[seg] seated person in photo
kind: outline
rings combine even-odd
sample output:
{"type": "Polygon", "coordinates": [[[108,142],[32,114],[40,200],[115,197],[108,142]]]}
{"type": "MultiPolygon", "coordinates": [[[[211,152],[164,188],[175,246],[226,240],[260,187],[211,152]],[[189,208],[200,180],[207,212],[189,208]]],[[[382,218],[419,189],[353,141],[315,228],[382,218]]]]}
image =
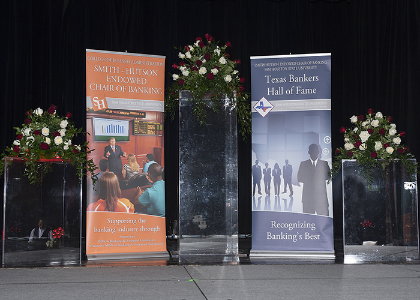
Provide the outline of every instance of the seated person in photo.
{"type": "Polygon", "coordinates": [[[99,200],[91,204],[87,207],[87,211],[98,211],[121,212],[134,213],[134,206],[129,200],[125,198],[121,198],[121,190],[119,185],[119,181],[116,175],[109,172],[103,174],[98,182],[99,189],[98,198],[99,200]]]}
{"type": "Polygon", "coordinates": [[[143,169],[143,173],[147,173],[150,165],[156,163],[154,160],[155,158],[153,154],[147,154],[146,157],[146,161],[143,161],[143,165],[144,165],[143,169]]]}
{"type": "Polygon", "coordinates": [[[99,180],[104,173],[107,172],[109,165],[108,160],[104,159],[101,159],[99,163],[99,166],[100,172],[98,172],[97,176],[97,180],[95,184],[94,189],[96,191],[95,195],[97,194],[98,188],[98,184],[99,180]]]}
{"type": "Polygon", "coordinates": [[[148,175],[150,179],[153,183],[153,186],[144,190],[139,187],[137,188],[138,192],[137,193],[136,198],[138,198],[139,203],[147,207],[148,214],[163,217],[165,216],[165,184],[162,178],[162,167],[157,163],[153,163],[155,164],[151,164],[148,170],[148,175]]]}
{"type": "Polygon", "coordinates": [[[128,164],[125,164],[123,167],[122,174],[124,178],[128,180],[129,179],[135,175],[139,174],[140,170],[140,167],[136,160],[136,158],[134,154],[129,154],[127,158],[128,164]]]}
{"type": "Polygon", "coordinates": [[[32,229],[29,239],[28,244],[29,242],[29,250],[40,250],[47,249],[46,242],[47,240],[52,238],[52,232],[51,230],[47,228],[46,223],[43,219],[40,219],[38,223],[38,227],[32,229]]]}

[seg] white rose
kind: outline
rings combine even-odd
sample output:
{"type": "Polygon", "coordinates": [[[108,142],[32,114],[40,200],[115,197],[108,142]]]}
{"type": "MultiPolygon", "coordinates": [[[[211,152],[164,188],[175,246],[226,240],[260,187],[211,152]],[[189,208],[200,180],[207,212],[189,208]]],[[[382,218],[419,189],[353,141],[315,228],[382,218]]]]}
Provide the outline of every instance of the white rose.
{"type": "Polygon", "coordinates": [[[345,138],[344,141],[347,142],[349,141],[349,138],[345,138]]]}
{"type": "Polygon", "coordinates": [[[214,74],[212,75],[216,75],[218,73],[218,69],[214,68],[212,70],[211,68],[211,72],[214,74]]]}
{"type": "Polygon", "coordinates": [[[200,40],[197,40],[194,45],[197,47],[199,46],[200,40]]]}
{"type": "Polygon", "coordinates": [[[189,71],[188,70],[184,70],[183,72],[182,70],[182,74],[185,76],[188,76],[189,75],[189,71]]]}
{"type": "Polygon", "coordinates": [[[177,74],[173,74],[172,76],[173,80],[177,81],[175,80],[179,79],[179,75],[177,74]]]}
{"type": "Polygon", "coordinates": [[[206,59],[202,59],[202,60],[203,65],[206,61],[206,59]]]}
{"type": "Polygon", "coordinates": [[[238,70],[234,70],[233,73],[233,74],[237,74],[238,72],[238,70]]]}
{"type": "Polygon", "coordinates": [[[189,45],[189,51],[192,52],[194,51],[194,47],[191,45],[189,45]]]}
{"type": "Polygon", "coordinates": [[[350,119],[350,120],[352,123],[356,123],[358,119],[357,116],[353,115],[350,119]]]}
{"type": "Polygon", "coordinates": [[[375,144],[375,150],[377,151],[381,149],[382,147],[382,143],[380,141],[376,141],[375,144]]]}
{"type": "Polygon", "coordinates": [[[69,147],[66,143],[63,147],[64,150],[68,150],[69,148],[69,147]]]}
{"type": "Polygon", "coordinates": [[[358,130],[358,129],[356,126],[353,130],[356,134],[358,130]]]}
{"type": "Polygon", "coordinates": [[[179,70],[182,71],[186,70],[186,67],[185,66],[181,66],[180,65],[179,70]]]}
{"type": "Polygon", "coordinates": [[[220,57],[219,62],[222,64],[226,64],[227,62],[225,58],[224,57],[220,57]]]}
{"type": "Polygon", "coordinates": [[[76,149],[80,151],[81,150],[81,146],[79,145],[75,145],[76,149]]]}
{"type": "Polygon", "coordinates": [[[186,56],[189,60],[192,56],[191,54],[189,51],[185,53],[185,58],[186,56]]]}
{"type": "Polygon", "coordinates": [[[394,143],[398,145],[402,142],[401,141],[400,137],[395,137],[393,140],[394,143]]]}
{"type": "Polygon", "coordinates": [[[225,81],[227,82],[231,82],[232,78],[230,75],[226,75],[224,78],[225,81]]]}
{"type": "Polygon", "coordinates": [[[377,120],[373,120],[371,123],[372,126],[374,127],[378,127],[379,125],[379,121],[377,120]]]}
{"type": "Polygon", "coordinates": [[[20,145],[20,141],[18,140],[14,140],[13,144],[19,146],[20,145]]]}
{"type": "Polygon", "coordinates": [[[185,55],[183,53],[179,52],[178,57],[182,59],[186,58],[185,57],[185,55]]]}
{"type": "Polygon", "coordinates": [[[375,119],[379,119],[383,118],[383,116],[381,112],[377,112],[375,116],[377,118],[375,119]]]}
{"type": "Polygon", "coordinates": [[[360,145],[359,148],[359,149],[363,151],[366,150],[366,144],[364,143],[360,145]]]}
{"type": "Polygon", "coordinates": [[[346,143],[344,146],[344,147],[346,150],[350,150],[354,148],[354,145],[351,143],[346,143]]]}
{"type": "Polygon", "coordinates": [[[395,150],[391,147],[387,147],[386,150],[387,153],[392,154],[394,151],[395,150]]]}
{"type": "Polygon", "coordinates": [[[45,139],[45,143],[47,143],[49,145],[51,142],[50,138],[46,137],[45,139]]]}
{"type": "Polygon", "coordinates": [[[25,136],[29,136],[31,131],[31,128],[26,128],[23,132],[23,133],[25,136]]]}
{"type": "Polygon", "coordinates": [[[38,108],[34,110],[34,113],[37,115],[42,115],[43,114],[43,110],[40,108],[38,108]]]}
{"type": "Polygon", "coordinates": [[[218,55],[220,55],[221,52],[219,48],[215,49],[214,52],[218,55]]]}
{"type": "Polygon", "coordinates": [[[397,132],[398,131],[394,128],[391,128],[389,131],[389,135],[391,135],[391,136],[396,134],[397,132]]]}
{"type": "Polygon", "coordinates": [[[360,134],[361,141],[364,143],[365,142],[369,139],[370,135],[368,131],[361,131],[360,134]]]}
{"type": "Polygon", "coordinates": [[[29,136],[27,139],[26,145],[32,144],[32,142],[36,139],[32,136],[29,136]]]}
{"type": "Polygon", "coordinates": [[[57,145],[61,144],[63,141],[61,136],[56,136],[54,139],[54,143],[57,145]]]}
{"type": "Polygon", "coordinates": [[[68,123],[68,121],[66,120],[62,120],[60,123],[60,127],[64,129],[65,128],[67,127],[68,123]]]}
{"type": "Polygon", "coordinates": [[[199,74],[203,75],[204,74],[208,71],[207,70],[205,67],[200,67],[199,72],[199,74]]]}
{"type": "Polygon", "coordinates": [[[369,123],[369,121],[364,121],[363,123],[362,121],[362,126],[364,127],[368,127],[367,126],[369,123]]]}
{"type": "Polygon", "coordinates": [[[61,129],[57,132],[59,132],[61,136],[65,136],[66,132],[66,129],[61,129]]]}
{"type": "Polygon", "coordinates": [[[391,128],[397,129],[396,128],[396,124],[392,123],[391,125],[390,123],[391,128]]]}
{"type": "Polygon", "coordinates": [[[48,136],[49,134],[49,128],[44,127],[43,129],[42,127],[42,133],[44,136],[48,136]]]}

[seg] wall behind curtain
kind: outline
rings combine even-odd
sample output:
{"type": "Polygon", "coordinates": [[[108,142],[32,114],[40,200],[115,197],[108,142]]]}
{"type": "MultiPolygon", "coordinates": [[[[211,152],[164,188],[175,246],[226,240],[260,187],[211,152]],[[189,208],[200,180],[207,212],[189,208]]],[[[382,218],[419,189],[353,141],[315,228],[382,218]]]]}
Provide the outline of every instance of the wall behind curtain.
{"type": "MultiPolygon", "coordinates": [[[[171,64],[179,62],[176,48],[192,43],[196,37],[209,33],[222,43],[229,40],[233,46],[230,51],[231,57],[242,60],[239,70],[248,81],[244,89],[250,93],[250,56],[332,52],[332,126],[333,149],[342,145],[342,136],[338,133],[340,126],[349,126],[349,117],[354,114],[364,114],[369,107],[393,116],[399,130],[408,132],[404,143],[410,146],[416,156],[420,158],[420,147],[416,131],[420,126],[417,77],[420,67],[420,0],[388,0],[312,1],[306,0],[258,1],[236,0],[225,1],[185,0],[170,1],[160,0],[143,1],[129,0],[75,1],[70,0],[30,1],[7,1],[0,3],[0,55],[0,92],[2,103],[0,125],[2,129],[1,149],[12,144],[15,132],[12,126],[21,126],[26,110],[56,104],[60,114],[71,111],[77,126],[85,127],[85,48],[161,55],[166,56],[167,72],[171,72],[171,64]]],[[[251,176],[251,142],[249,137],[248,142],[239,141],[239,233],[251,233],[251,176]]],[[[177,169],[177,134],[176,121],[167,120],[165,140],[167,197],[167,219],[176,219],[177,169]]],[[[341,200],[339,180],[334,180],[335,227],[341,228],[341,200]]],[[[336,231],[336,241],[341,239],[341,229],[336,231]]],[[[166,85],[173,80],[167,74],[166,85]]]]}

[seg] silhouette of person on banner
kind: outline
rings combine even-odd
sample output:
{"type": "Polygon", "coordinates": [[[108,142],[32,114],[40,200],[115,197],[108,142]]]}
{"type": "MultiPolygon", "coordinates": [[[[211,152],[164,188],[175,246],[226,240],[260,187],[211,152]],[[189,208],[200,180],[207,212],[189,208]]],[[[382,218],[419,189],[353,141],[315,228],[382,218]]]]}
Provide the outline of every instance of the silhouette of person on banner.
{"type": "Polygon", "coordinates": [[[308,154],[310,155],[310,159],[301,162],[299,168],[297,176],[299,182],[303,183],[302,199],[303,207],[303,213],[315,214],[327,216],[329,215],[328,206],[329,206],[328,202],[326,186],[326,182],[329,178],[329,173],[330,169],[327,162],[318,158],[319,152],[319,148],[317,144],[310,144],[308,154]]]}
{"type": "Polygon", "coordinates": [[[284,189],[283,193],[286,193],[287,191],[287,186],[289,186],[289,190],[290,192],[289,196],[291,196],[293,195],[292,178],[293,169],[291,163],[290,165],[288,159],[285,160],[285,164],[283,167],[283,173],[284,185],[284,189]]]}
{"type": "Polygon", "coordinates": [[[253,186],[253,195],[255,195],[255,191],[256,185],[258,188],[258,194],[261,195],[261,183],[262,175],[261,166],[259,166],[259,162],[257,159],[255,162],[255,165],[252,166],[253,186]]]}

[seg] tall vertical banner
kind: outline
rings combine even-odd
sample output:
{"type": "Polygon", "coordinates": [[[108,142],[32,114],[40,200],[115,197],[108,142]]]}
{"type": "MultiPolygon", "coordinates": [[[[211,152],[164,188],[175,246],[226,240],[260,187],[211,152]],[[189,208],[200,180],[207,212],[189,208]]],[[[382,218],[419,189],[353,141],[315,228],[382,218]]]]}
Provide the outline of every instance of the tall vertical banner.
{"type": "Polygon", "coordinates": [[[252,246],[251,255],[282,255],[287,254],[306,255],[333,256],[334,250],[332,196],[332,186],[328,182],[330,168],[332,164],[331,143],[331,54],[307,54],[276,56],[251,57],[252,153],[252,246]]]}
{"type": "Polygon", "coordinates": [[[165,189],[162,171],[164,167],[164,148],[163,141],[165,57],[159,56],[92,50],[86,50],[86,113],[89,149],[93,151],[89,154],[98,168],[98,181],[94,184],[88,178],[87,193],[86,229],[86,252],[88,259],[97,259],[111,257],[119,257],[166,256],[165,189]]]}

